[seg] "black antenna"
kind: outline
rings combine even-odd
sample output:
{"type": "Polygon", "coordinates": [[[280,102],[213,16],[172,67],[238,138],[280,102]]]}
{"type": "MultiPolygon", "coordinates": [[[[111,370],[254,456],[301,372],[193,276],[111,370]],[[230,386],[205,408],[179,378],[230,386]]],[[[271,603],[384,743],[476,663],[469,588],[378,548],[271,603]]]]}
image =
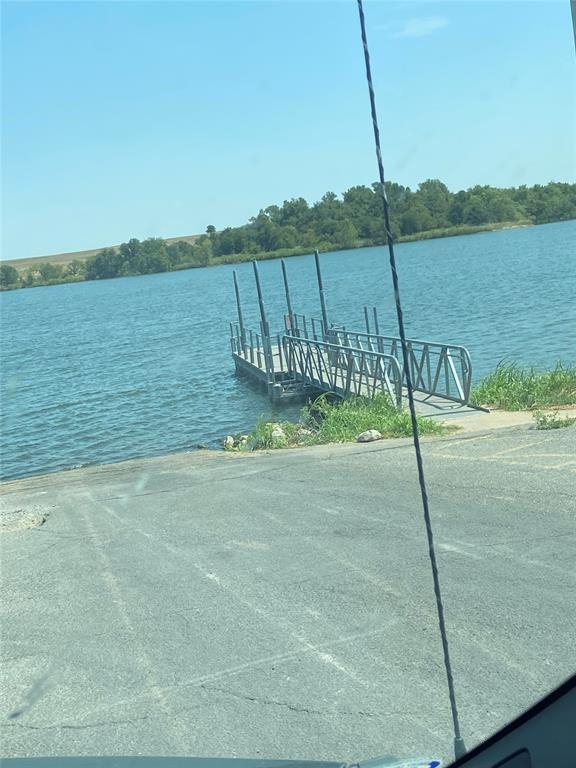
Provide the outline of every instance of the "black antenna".
{"type": "Polygon", "coordinates": [[[460,731],[458,715],[443,607],[428,501],[422,456],[421,452],[409,361],[409,352],[406,340],[393,241],[390,225],[389,208],[385,187],[385,181],[376,108],[362,0],[357,0],[365,62],[378,167],[386,237],[389,254],[389,261],[394,290],[398,329],[401,343],[405,378],[419,481],[429,549],[429,554],[433,577],[439,626],[440,630],[454,730],[454,751],[456,759],[463,756],[466,750],[460,731]]]}

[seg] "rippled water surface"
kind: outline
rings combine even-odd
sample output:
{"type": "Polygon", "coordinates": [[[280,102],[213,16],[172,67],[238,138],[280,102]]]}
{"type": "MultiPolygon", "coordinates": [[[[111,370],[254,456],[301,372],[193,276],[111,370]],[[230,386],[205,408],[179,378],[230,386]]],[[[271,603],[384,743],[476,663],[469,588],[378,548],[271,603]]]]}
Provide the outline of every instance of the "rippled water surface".
{"type": "MultiPolygon", "coordinates": [[[[14,291],[1,294],[2,434],[2,477],[9,478],[75,466],[193,448],[200,444],[216,446],[224,434],[251,428],[260,414],[272,414],[267,398],[234,376],[228,339],[228,323],[235,318],[231,265],[156,275],[14,291]]],[[[400,245],[397,249],[407,332],[414,337],[464,344],[471,354],[476,379],[505,358],[537,366],[576,362],[574,339],[576,330],[576,221],[400,245]]],[[[373,248],[322,255],[322,264],[330,321],[363,327],[363,304],[379,306],[381,332],[396,334],[395,317],[385,249],[373,248]]],[[[286,260],[295,311],[319,315],[313,257],[307,255],[286,260]]],[[[280,329],[285,306],[279,261],[268,261],[259,265],[271,327],[280,329]]],[[[251,264],[237,265],[247,324],[257,328],[257,310],[251,264]]],[[[283,416],[294,415],[294,407],[283,410],[283,416]]]]}

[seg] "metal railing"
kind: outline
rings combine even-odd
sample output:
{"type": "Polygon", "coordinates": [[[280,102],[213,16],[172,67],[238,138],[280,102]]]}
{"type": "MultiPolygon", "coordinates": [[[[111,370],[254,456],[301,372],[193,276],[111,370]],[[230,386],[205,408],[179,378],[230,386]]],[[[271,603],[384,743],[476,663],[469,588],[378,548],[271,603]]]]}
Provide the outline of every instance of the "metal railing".
{"type": "Polygon", "coordinates": [[[313,317],[308,317],[302,314],[293,313],[290,315],[286,315],[285,319],[286,331],[288,335],[309,339],[316,341],[328,341],[324,324],[321,318],[313,317]]]}
{"type": "MultiPolygon", "coordinates": [[[[286,318],[286,332],[267,336],[263,333],[245,329],[243,334],[239,323],[230,323],[232,352],[266,372],[271,382],[278,373],[308,377],[311,384],[326,391],[332,386],[338,394],[365,394],[372,397],[372,392],[385,391],[397,402],[397,388],[405,386],[405,375],[401,345],[398,337],[352,331],[342,327],[333,327],[324,332],[324,325],[321,319],[294,313],[286,318]]],[[[462,346],[412,339],[407,339],[411,378],[415,390],[468,405],[472,380],[472,365],[468,351],[462,346]]]]}
{"type": "Polygon", "coordinates": [[[308,385],[323,391],[333,392],[342,396],[357,395],[371,398],[380,393],[387,394],[399,408],[402,401],[402,371],[397,359],[392,355],[370,350],[303,338],[286,334],[283,340],[287,370],[290,375],[308,385]]]}
{"type": "Polygon", "coordinates": [[[281,373],[285,368],[284,363],[283,334],[279,333],[269,337],[262,333],[262,328],[259,333],[245,327],[243,335],[239,323],[230,323],[230,338],[232,353],[238,355],[260,369],[266,371],[271,381],[276,371],[281,373]]]}
{"type": "MultiPolygon", "coordinates": [[[[462,346],[414,339],[407,339],[411,379],[414,389],[432,395],[437,395],[464,404],[468,404],[472,381],[472,366],[470,356],[466,348],[462,346]]],[[[403,372],[403,384],[405,384],[405,374],[400,339],[396,337],[349,331],[343,328],[334,327],[329,330],[327,335],[330,342],[339,346],[367,350],[390,355],[398,360],[403,372]]]]}

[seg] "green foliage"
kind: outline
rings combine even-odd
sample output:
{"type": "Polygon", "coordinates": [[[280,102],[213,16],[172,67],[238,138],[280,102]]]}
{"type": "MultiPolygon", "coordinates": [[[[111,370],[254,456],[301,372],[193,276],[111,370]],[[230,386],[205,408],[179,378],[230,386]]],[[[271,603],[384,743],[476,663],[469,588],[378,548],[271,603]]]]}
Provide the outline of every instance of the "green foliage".
{"type": "Polygon", "coordinates": [[[421,202],[417,201],[402,215],[400,222],[401,231],[403,235],[411,235],[415,233],[432,229],[435,225],[434,220],[431,214],[421,202]]]}
{"type": "Polygon", "coordinates": [[[496,367],[495,371],[482,380],[471,392],[471,401],[476,404],[511,411],[529,410],[554,406],[576,404],[576,367],[564,367],[559,361],[553,370],[539,371],[532,369],[524,369],[514,364],[503,362],[496,367]]]}
{"type": "Polygon", "coordinates": [[[569,427],[576,424],[576,417],[560,416],[558,411],[551,413],[546,413],[542,411],[537,411],[533,413],[537,430],[550,430],[569,427]]]}
{"type": "Polygon", "coordinates": [[[33,287],[36,282],[36,274],[33,269],[28,269],[21,277],[21,283],[22,287],[33,287]]]}
{"type": "Polygon", "coordinates": [[[400,241],[405,242],[415,241],[436,238],[456,236],[488,231],[492,231],[496,229],[514,226],[527,226],[532,223],[528,220],[520,220],[516,222],[502,222],[497,225],[493,224],[469,225],[457,225],[445,228],[428,230],[424,232],[419,232],[412,235],[407,235],[401,236],[400,241]]]}
{"type": "MultiPolygon", "coordinates": [[[[261,419],[246,441],[233,450],[258,450],[355,441],[359,434],[370,429],[376,429],[386,438],[409,437],[412,433],[411,419],[407,411],[397,409],[385,395],[379,395],[372,399],[357,397],[335,402],[323,395],[302,409],[300,423],[285,422],[271,423],[261,419]],[[274,430],[280,426],[285,437],[273,436],[274,430]]],[[[419,416],[418,421],[419,433],[425,435],[437,435],[444,434],[450,430],[439,422],[419,416]]]]}
{"type": "Polygon", "coordinates": [[[41,279],[44,284],[56,283],[61,281],[64,275],[64,270],[62,266],[49,263],[45,263],[40,265],[38,269],[41,279]]]}
{"type": "Polygon", "coordinates": [[[204,266],[208,265],[212,253],[210,239],[204,235],[198,242],[193,245],[185,241],[179,241],[168,245],[162,238],[152,238],[142,241],[134,238],[120,245],[119,249],[107,248],[87,260],[85,272],[86,280],[104,279],[122,276],[147,274],[170,271],[176,269],[204,266]]]}
{"type": "MultiPolygon", "coordinates": [[[[192,243],[181,241],[169,245],[161,238],[150,238],[143,241],[133,238],[116,248],[104,249],[83,263],[76,260],[64,268],[47,264],[22,276],[17,283],[6,283],[15,276],[2,277],[0,287],[24,287],[84,279],[93,280],[183,269],[308,253],[313,250],[334,250],[381,244],[384,240],[380,183],[369,186],[355,185],[339,196],[331,190],[312,206],[301,196],[262,209],[243,226],[225,228],[219,231],[210,223],[205,232],[192,243]]],[[[391,209],[391,231],[394,238],[403,241],[470,233],[493,229],[501,225],[541,223],[576,218],[576,184],[558,183],[506,189],[480,185],[453,193],[439,179],[427,179],[415,191],[394,182],[386,182],[386,193],[391,209]]]]}
{"type": "MultiPolygon", "coordinates": [[[[450,220],[449,215],[453,195],[450,192],[444,183],[436,179],[434,180],[429,179],[419,185],[418,190],[415,197],[422,206],[429,214],[433,223],[431,227],[441,227],[450,226],[453,222],[450,220]]],[[[424,230],[429,227],[423,227],[424,230]]]]}
{"type": "MultiPolygon", "coordinates": [[[[315,444],[353,441],[361,433],[367,430],[376,429],[386,438],[408,437],[412,435],[412,426],[409,412],[403,409],[397,409],[386,395],[378,395],[372,399],[361,397],[348,398],[338,402],[332,402],[323,394],[310,406],[304,409],[303,415],[305,423],[316,428],[308,441],[315,444]]],[[[419,416],[418,421],[419,434],[443,434],[447,431],[443,425],[434,420],[419,416]]]]}
{"type": "Polygon", "coordinates": [[[19,276],[19,283],[16,287],[31,287],[53,285],[70,282],[78,282],[84,280],[84,262],[76,261],[65,266],[48,263],[44,263],[35,268],[30,268],[19,276]]]}
{"type": "Polygon", "coordinates": [[[166,253],[171,267],[173,268],[181,264],[187,264],[192,262],[194,249],[190,243],[184,241],[180,241],[171,244],[166,247],[166,253]]]}
{"type": "Polygon", "coordinates": [[[19,286],[20,282],[20,277],[17,270],[10,265],[0,265],[0,288],[14,288],[19,286]]]}
{"type": "Polygon", "coordinates": [[[125,274],[124,269],[126,262],[126,257],[115,249],[111,248],[106,248],[87,260],[86,265],[86,279],[90,280],[114,278],[125,274]]]}
{"type": "Polygon", "coordinates": [[[250,451],[264,449],[272,449],[285,447],[294,444],[298,430],[298,425],[290,422],[267,422],[261,418],[258,422],[254,430],[248,435],[248,439],[243,449],[250,451]],[[283,432],[283,436],[274,435],[275,430],[283,432]],[[280,430],[276,429],[280,426],[280,430]]]}
{"type": "Polygon", "coordinates": [[[81,277],[85,276],[86,272],[86,262],[77,259],[67,264],[64,271],[65,275],[73,277],[81,277]]]}
{"type": "Polygon", "coordinates": [[[575,212],[576,202],[576,184],[551,182],[546,185],[536,185],[530,188],[525,186],[510,190],[511,196],[526,214],[537,224],[576,218],[575,212]]]}
{"type": "Polygon", "coordinates": [[[138,258],[136,263],[133,268],[135,274],[148,274],[169,271],[170,263],[166,250],[166,244],[164,240],[159,238],[150,238],[140,243],[138,249],[138,258]]]}
{"type": "MultiPolygon", "coordinates": [[[[303,197],[286,200],[281,206],[273,205],[263,209],[244,226],[226,228],[218,232],[211,224],[207,229],[208,235],[199,239],[195,245],[196,250],[207,244],[206,263],[232,263],[253,258],[274,258],[273,254],[291,249],[298,253],[308,252],[314,248],[330,250],[383,243],[382,204],[379,192],[379,183],[369,186],[354,185],[340,196],[329,191],[311,207],[303,197]]],[[[477,186],[454,194],[438,179],[430,179],[420,184],[415,192],[399,184],[387,183],[386,191],[392,210],[391,226],[394,237],[402,240],[449,234],[459,234],[492,228],[500,223],[533,223],[523,199],[530,203],[529,209],[536,212],[540,222],[553,215],[564,216],[566,208],[576,218],[576,185],[551,185],[555,190],[548,200],[542,191],[549,187],[537,189],[536,199],[545,199],[541,207],[546,208],[546,202],[555,201],[554,207],[548,207],[545,212],[536,206],[532,192],[518,194],[518,190],[477,186]],[[565,208],[559,206],[557,196],[563,200],[565,208]]]]}

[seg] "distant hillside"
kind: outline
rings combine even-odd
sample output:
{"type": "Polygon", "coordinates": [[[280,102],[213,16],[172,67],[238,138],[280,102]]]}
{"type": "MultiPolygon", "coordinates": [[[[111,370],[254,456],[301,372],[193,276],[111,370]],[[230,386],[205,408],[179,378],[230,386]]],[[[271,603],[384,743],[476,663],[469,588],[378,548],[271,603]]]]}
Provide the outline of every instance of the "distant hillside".
{"type": "MultiPolygon", "coordinates": [[[[346,250],[381,244],[384,240],[381,184],[375,184],[354,186],[339,195],[329,191],[311,205],[303,198],[294,198],[262,209],[244,225],[217,230],[213,225],[208,225],[204,234],[170,238],[130,239],[118,246],[0,263],[0,291],[67,283],[116,278],[235,263],[256,259],[273,259],[320,251],[346,250]]],[[[393,182],[386,183],[386,193],[391,206],[390,231],[393,239],[399,242],[460,235],[492,230],[576,219],[576,184],[560,182],[514,188],[498,188],[485,185],[453,192],[439,179],[427,179],[414,190],[393,182]]]]}
{"type": "MultiPolygon", "coordinates": [[[[2,264],[12,266],[20,272],[23,272],[29,269],[37,269],[43,264],[48,263],[64,267],[75,260],[85,261],[91,257],[96,255],[106,248],[119,249],[119,245],[105,246],[95,249],[42,256],[19,259],[2,260],[2,264]]],[[[166,244],[170,244],[178,242],[185,242],[193,244],[201,235],[190,235],[165,239],[166,244]]]]}

